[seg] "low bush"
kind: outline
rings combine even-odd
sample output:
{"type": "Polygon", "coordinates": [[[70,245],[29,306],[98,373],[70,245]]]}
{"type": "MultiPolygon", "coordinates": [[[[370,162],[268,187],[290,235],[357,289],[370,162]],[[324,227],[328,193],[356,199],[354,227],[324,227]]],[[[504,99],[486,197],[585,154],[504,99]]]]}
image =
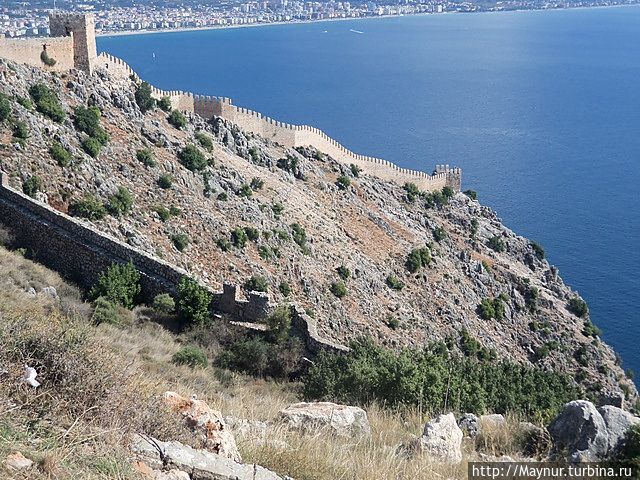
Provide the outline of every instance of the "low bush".
{"type": "Polygon", "coordinates": [[[350,343],[351,351],[345,354],[320,353],[303,379],[305,397],[310,400],[328,400],[353,404],[367,405],[374,401],[391,408],[403,405],[420,407],[433,411],[449,410],[482,413],[488,412],[495,413],[515,412],[549,418],[562,408],[566,402],[579,397],[579,392],[571,380],[564,375],[506,361],[480,360],[475,356],[461,357],[450,352],[444,344],[433,344],[421,350],[406,349],[396,352],[376,345],[370,340],[364,339],[350,343]]]}
{"type": "Polygon", "coordinates": [[[587,304],[584,300],[577,296],[570,299],[567,305],[568,310],[577,316],[583,318],[587,316],[589,311],[587,304]]]}
{"type": "Polygon", "coordinates": [[[164,96],[159,100],[157,102],[157,106],[162,110],[166,112],[170,112],[172,108],[171,100],[169,96],[164,96]]]}
{"type": "Polygon", "coordinates": [[[185,127],[187,123],[187,119],[180,111],[176,110],[172,110],[167,119],[169,123],[177,129],[181,129],[185,127]]]}
{"type": "Polygon", "coordinates": [[[471,236],[475,236],[477,234],[479,226],[479,223],[477,219],[475,218],[473,218],[470,223],[470,230],[471,236]]]}
{"type": "Polygon", "coordinates": [[[22,106],[27,110],[33,110],[34,106],[33,103],[30,98],[21,96],[16,96],[15,98],[18,104],[22,106]]]}
{"type": "Polygon", "coordinates": [[[340,175],[336,180],[336,184],[340,190],[345,190],[351,185],[351,181],[350,178],[344,175],[340,175]]]}
{"type": "Polygon", "coordinates": [[[10,118],[12,113],[12,106],[10,101],[8,97],[4,94],[0,94],[0,122],[4,122],[10,118]]]}
{"type": "Polygon", "coordinates": [[[217,197],[218,200],[221,201],[227,201],[228,199],[228,194],[225,192],[221,192],[217,197]]]}
{"type": "Polygon", "coordinates": [[[602,335],[602,331],[595,325],[589,320],[587,320],[583,328],[582,332],[585,336],[592,337],[596,338],[602,335]]]}
{"type": "Polygon", "coordinates": [[[36,175],[31,176],[23,182],[22,187],[23,193],[31,197],[35,197],[36,193],[42,191],[43,186],[43,182],[41,178],[36,175]]]}
{"type": "Polygon", "coordinates": [[[333,282],[330,286],[329,290],[332,294],[338,298],[342,298],[346,296],[347,294],[347,289],[346,285],[342,282],[333,282]]]}
{"type": "Polygon", "coordinates": [[[439,243],[446,239],[447,238],[447,234],[443,227],[438,227],[433,230],[433,232],[434,240],[439,243]]]}
{"type": "Polygon", "coordinates": [[[127,188],[120,186],[114,195],[110,196],[106,205],[108,212],[115,217],[128,214],[131,210],[134,202],[133,196],[127,188]]]}
{"type": "Polygon", "coordinates": [[[505,244],[502,238],[498,236],[492,236],[488,241],[488,246],[493,250],[499,253],[505,251],[505,244]]]}
{"type": "Polygon", "coordinates": [[[161,221],[166,222],[171,216],[170,212],[166,207],[162,206],[157,206],[152,210],[156,212],[161,220],[161,221]]]}
{"type": "Polygon", "coordinates": [[[500,320],[504,319],[505,312],[505,308],[504,299],[500,296],[493,298],[488,297],[483,299],[478,307],[478,312],[483,319],[488,320],[493,319],[500,320]]]}
{"type": "Polygon", "coordinates": [[[99,297],[95,299],[94,306],[94,311],[91,319],[93,323],[97,325],[104,324],[119,325],[123,322],[119,312],[118,306],[104,297],[99,297]]]}
{"type": "Polygon", "coordinates": [[[395,276],[391,274],[389,275],[388,275],[385,281],[386,285],[390,288],[398,291],[402,290],[405,286],[403,282],[399,280],[396,276],[395,276]]]}
{"type": "Polygon", "coordinates": [[[495,360],[497,356],[495,350],[484,346],[476,339],[472,336],[466,328],[461,331],[460,342],[460,349],[466,357],[475,357],[480,360],[495,360]]]}
{"type": "Polygon", "coordinates": [[[200,150],[195,146],[190,144],[184,147],[178,154],[178,159],[180,163],[188,169],[192,171],[199,171],[203,170],[208,166],[208,162],[200,150]]]}
{"type": "Polygon", "coordinates": [[[186,234],[182,233],[175,233],[170,236],[170,239],[176,249],[180,252],[184,252],[190,242],[189,238],[186,234]]]}
{"type": "Polygon", "coordinates": [[[130,309],[134,307],[141,290],[140,283],[140,274],[136,269],[132,262],[125,264],[120,264],[114,263],[104,272],[99,275],[97,282],[90,291],[89,295],[93,300],[101,297],[117,305],[130,309]]]}
{"type": "Polygon", "coordinates": [[[530,245],[535,254],[537,258],[541,260],[545,258],[545,252],[543,247],[538,243],[534,241],[530,241],[530,245]]]}
{"type": "Polygon", "coordinates": [[[302,226],[297,223],[291,225],[292,232],[292,236],[295,243],[302,247],[306,246],[307,239],[306,230],[302,226]]]}
{"type": "Polygon", "coordinates": [[[96,139],[92,137],[85,137],[81,142],[81,146],[86,153],[93,158],[97,158],[101,150],[103,145],[96,139]]]}
{"type": "Polygon", "coordinates": [[[209,136],[203,132],[197,131],[199,132],[195,132],[194,137],[197,140],[201,147],[202,147],[210,153],[213,149],[213,142],[210,136],[209,136]]]}
{"type": "Polygon", "coordinates": [[[289,337],[289,333],[291,326],[291,312],[289,307],[285,305],[279,305],[270,316],[265,319],[265,323],[269,328],[268,336],[271,341],[278,344],[284,343],[289,337]]]}
{"type": "Polygon", "coordinates": [[[231,241],[234,246],[238,248],[244,248],[248,241],[248,237],[244,228],[238,227],[231,232],[231,241]]]}
{"type": "Polygon", "coordinates": [[[209,308],[212,299],[210,293],[202,286],[197,282],[187,277],[183,277],[178,286],[178,298],[177,311],[182,321],[188,324],[203,324],[209,317],[209,308]]]}
{"type": "Polygon", "coordinates": [[[284,207],[281,202],[280,204],[278,201],[278,203],[274,203],[271,207],[275,217],[277,218],[281,215],[284,210],[284,207]]]}
{"type": "Polygon", "coordinates": [[[269,284],[266,278],[262,277],[263,276],[254,275],[244,283],[244,287],[247,291],[266,292],[268,289],[269,284]]]}
{"type": "Polygon", "coordinates": [[[81,199],[71,203],[68,211],[74,216],[85,218],[92,221],[102,220],[107,215],[107,211],[103,203],[98,198],[91,194],[87,193],[81,199]]]}
{"type": "Polygon", "coordinates": [[[351,275],[350,269],[344,265],[340,265],[340,266],[336,268],[336,271],[340,277],[344,280],[347,280],[351,275]]]}
{"type": "Polygon", "coordinates": [[[95,106],[86,108],[82,106],[78,106],[74,111],[74,125],[78,131],[85,133],[96,140],[102,145],[106,145],[109,138],[107,132],[101,127],[100,122],[101,114],[99,109],[95,106]]]}
{"type": "Polygon", "coordinates": [[[147,148],[143,148],[145,149],[140,149],[136,151],[136,156],[137,160],[143,164],[148,167],[154,167],[156,164],[151,150],[147,148]]]}
{"type": "Polygon", "coordinates": [[[192,346],[184,346],[172,356],[172,363],[179,365],[186,365],[194,368],[198,367],[205,368],[208,364],[208,360],[205,354],[199,348],[192,346]]]}
{"type": "Polygon", "coordinates": [[[423,267],[428,266],[431,262],[431,250],[427,247],[423,247],[414,249],[410,252],[405,262],[405,266],[410,273],[416,273],[423,267]]]}
{"type": "Polygon", "coordinates": [[[289,338],[282,343],[270,343],[258,337],[236,340],[226,346],[216,359],[216,365],[223,368],[261,377],[287,378],[300,369],[300,363],[303,351],[302,343],[296,338],[289,338]]]}
{"type": "Polygon", "coordinates": [[[244,230],[246,235],[248,239],[255,242],[256,241],[260,238],[260,234],[259,230],[253,227],[244,227],[244,230]]]}
{"type": "Polygon", "coordinates": [[[470,189],[463,192],[464,194],[473,200],[477,200],[478,196],[476,191],[470,189]]]}
{"type": "Polygon", "coordinates": [[[221,238],[216,241],[217,246],[219,247],[221,251],[226,252],[230,250],[231,248],[231,242],[225,238],[221,238]]]}
{"type": "Polygon", "coordinates": [[[27,140],[29,136],[29,131],[28,127],[26,123],[21,121],[15,121],[13,127],[13,137],[17,140],[23,142],[27,140]]]}
{"type": "Polygon", "coordinates": [[[158,184],[160,188],[165,189],[170,189],[172,186],[174,181],[172,176],[168,173],[164,173],[159,176],[158,180],[158,184]]]}
{"type": "Polygon", "coordinates": [[[164,314],[168,314],[172,313],[175,309],[176,304],[172,296],[166,293],[155,295],[153,302],[153,309],[157,312],[164,314]]]}
{"type": "Polygon", "coordinates": [[[155,107],[156,103],[155,99],[152,98],[151,91],[151,87],[149,83],[145,82],[141,82],[137,87],[134,96],[137,104],[143,114],[155,107]]]}
{"type": "Polygon", "coordinates": [[[640,472],[640,424],[631,426],[627,431],[622,441],[616,456],[616,460],[622,463],[626,467],[631,469],[636,472],[640,472]]]}
{"type": "Polygon", "coordinates": [[[66,167],[71,164],[72,156],[70,152],[66,149],[63,146],[60,142],[54,141],[49,148],[49,152],[52,158],[57,162],[60,167],[66,167]]]}
{"type": "Polygon", "coordinates": [[[350,169],[353,176],[357,178],[358,177],[359,177],[362,170],[360,167],[354,164],[350,164],[350,169]]]}
{"type": "Polygon", "coordinates": [[[412,183],[405,183],[403,187],[406,193],[406,197],[409,202],[413,203],[416,199],[422,195],[422,193],[419,189],[416,184],[412,183]]]}
{"type": "Polygon", "coordinates": [[[284,296],[287,297],[291,294],[291,288],[289,284],[289,283],[283,281],[283,282],[280,283],[279,288],[280,293],[284,296]]]}
{"type": "Polygon", "coordinates": [[[35,104],[37,111],[54,121],[60,123],[65,119],[65,113],[56,95],[44,84],[39,83],[30,87],[29,93],[35,104]]]}
{"type": "Polygon", "coordinates": [[[236,193],[239,196],[248,198],[252,196],[253,192],[253,190],[250,185],[247,184],[243,184],[238,190],[236,193]]]}

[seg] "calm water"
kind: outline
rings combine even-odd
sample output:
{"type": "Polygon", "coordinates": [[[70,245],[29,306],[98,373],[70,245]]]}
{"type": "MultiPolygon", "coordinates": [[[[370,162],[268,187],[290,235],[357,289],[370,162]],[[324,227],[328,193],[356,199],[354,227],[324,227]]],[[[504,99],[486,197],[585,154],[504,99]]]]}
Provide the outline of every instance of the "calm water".
{"type": "Polygon", "coordinates": [[[285,122],[315,124],[356,152],[384,157],[406,167],[431,170],[436,163],[451,163],[464,168],[463,187],[476,189],[482,202],[495,208],[510,228],[545,245],[550,261],[559,267],[565,280],[588,300],[594,321],[604,329],[604,338],[621,353],[626,366],[640,372],[640,326],[638,310],[640,299],[640,194],[640,7],[621,8],[393,18],[239,29],[100,38],[98,47],[126,60],[144,78],[162,89],[176,89],[232,97],[236,104],[258,110],[285,122]]]}

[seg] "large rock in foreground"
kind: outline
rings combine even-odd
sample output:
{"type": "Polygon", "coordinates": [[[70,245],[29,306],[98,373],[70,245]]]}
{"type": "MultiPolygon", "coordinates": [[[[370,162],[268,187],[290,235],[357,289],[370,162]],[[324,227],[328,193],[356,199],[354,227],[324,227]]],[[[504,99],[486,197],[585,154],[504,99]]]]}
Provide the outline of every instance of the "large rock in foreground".
{"type": "Polygon", "coordinates": [[[212,409],[204,402],[193,398],[189,399],[185,398],[174,392],[166,392],[163,397],[166,404],[174,411],[182,414],[186,422],[201,438],[207,450],[214,453],[238,462],[242,461],[241,456],[237,448],[234,436],[231,431],[227,426],[221,413],[212,409]]]}
{"type": "Polygon", "coordinates": [[[599,408],[598,411],[601,415],[607,428],[608,436],[608,455],[610,456],[616,452],[624,439],[629,428],[632,426],[640,424],[640,418],[634,416],[630,413],[615,406],[608,405],[599,408]]]}
{"type": "Polygon", "coordinates": [[[130,447],[140,460],[146,463],[153,469],[164,470],[164,475],[177,475],[176,471],[189,473],[191,480],[284,480],[279,475],[258,465],[250,464],[241,464],[232,460],[205,450],[197,450],[177,442],[164,442],[148,437],[136,435],[133,440],[130,447]]]}
{"type": "Polygon", "coordinates": [[[343,405],[327,402],[308,403],[302,402],[291,405],[280,412],[283,422],[290,428],[307,433],[311,433],[321,429],[329,429],[337,435],[347,437],[358,437],[370,435],[370,427],[366,412],[359,407],[343,405]]]}
{"type": "Polygon", "coordinates": [[[463,432],[457,425],[455,417],[453,413],[441,415],[432,420],[425,425],[423,435],[416,442],[415,446],[418,451],[428,455],[439,461],[454,464],[460,463],[462,459],[461,445],[463,437],[463,432]]]}
{"type": "Polygon", "coordinates": [[[563,410],[548,428],[554,442],[553,453],[558,454],[566,453],[567,460],[573,462],[595,462],[604,459],[607,455],[609,443],[609,437],[607,427],[602,416],[591,402],[583,400],[576,400],[566,404],[563,410]]]}

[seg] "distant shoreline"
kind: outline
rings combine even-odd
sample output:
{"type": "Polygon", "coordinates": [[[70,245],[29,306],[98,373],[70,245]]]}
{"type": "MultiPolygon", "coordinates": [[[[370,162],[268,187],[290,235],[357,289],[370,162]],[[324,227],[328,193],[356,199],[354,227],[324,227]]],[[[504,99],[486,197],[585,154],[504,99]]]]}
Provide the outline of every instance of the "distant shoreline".
{"type": "Polygon", "coordinates": [[[556,11],[569,10],[603,9],[625,7],[636,7],[640,5],[640,2],[632,4],[600,5],[596,6],[581,6],[543,9],[523,9],[465,12],[420,13],[397,15],[388,15],[357,17],[339,18],[333,18],[314,20],[303,20],[231,25],[171,28],[150,30],[125,30],[113,32],[101,32],[96,34],[97,37],[114,37],[134,35],[146,35],[168,33],[177,33],[199,31],[235,29],[273,26],[310,24],[327,22],[352,21],[383,19],[392,18],[460,14],[480,14],[518,12],[556,11]]]}

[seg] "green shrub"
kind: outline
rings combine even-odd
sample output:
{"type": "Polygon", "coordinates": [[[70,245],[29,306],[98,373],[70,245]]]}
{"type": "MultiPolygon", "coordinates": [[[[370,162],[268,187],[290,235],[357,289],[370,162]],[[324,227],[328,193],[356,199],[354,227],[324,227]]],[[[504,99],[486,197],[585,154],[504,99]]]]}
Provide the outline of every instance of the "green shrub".
{"type": "Polygon", "coordinates": [[[505,306],[503,298],[499,297],[492,298],[488,297],[483,299],[478,307],[478,311],[482,319],[488,320],[493,319],[500,320],[504,319],[505,311],[505,306]]]}
{"type": "Polygon", "coordinates": [[[182,233],[175,233],[170,236],[170,239],[175,247],[179,252],[184,252],[190,242],[189,238],[186,234],[182,233]]]}
{"type": "Polygon", "coordinates": [[[280,215],[281,215],[284,210],[284,207],[281,202],[280,204],[278,201],[278,203],[274,203],[271,207],[274,214],[277,219],[280,215]]]}
{"type": "Polygon", "coordinates": [[[162,206],[158,206],[153,209],[156,213],[157,213],[161,220],[161,221],[166,222],[171,216],[170,212],[166,207],[162,206]]]}
{"type": "Polygon", "coordinates": [[[337,266],[336,271],[340,277],[344,280],[347,280],[351,275],[350,269],[344,265],[342,265],[338,267],[337,266]]]}
{"type": "Polygon", "coordinates": [[[97,297],[94,302],[94,311],[92,317],[92,322],[97,325],[103,324],[120,325],[122,321],[117,305],[104,297],[97,297]]]}
{"type": "Polygon", "coordinates": [[[253,191],[257,191],[262,189],[264,186],[264,181],[261,179],[257,177],[253,177],[250,183],[250,187],[253,191]]]}
{"type": "Polygon", "coordinates": [[[117,192],[109,197],[106,207],[110,214],[116,217],[127,214],[131,211],[134,201],[132,194],[127,188],[120,186],[117,191],[117,192]]]}
{"type": "Polygon", "coordinates": [[[165,314],[169,314],[173,312],[175,308],[175,302],[172,296],[166,293],[155,295],[153,302],[153,309],[158,312],[165,314]]]}
{"type": "Polygon", "coordinates": [[[20,141],[25,141],[29,136],[29,131],[28,127],[26,123],[21,121],[16,121],[13,126],[13,137],[20,141]]]}
{"type": "Polygon", "coordinates": [[[96,139],[92,137],[85,137],[81,142],[81,146],[86,153],[93,158],[97,158],[101,150],[103,145],[96,139]]]}
{"type": "Polygon", "coordinates": [[[247,291],[266,292],[268,289],[268,283],[267,279],[261,276],[254,275],[249,279],[245,282],[244,287],[247,291]]]}
{"type": "Polygon", "coordinates": [[[478,196],[476,191],[470,189],[463,192],[464,194],[473,200],[477,200],[478,196]]]}
{"type": "Polygon", "coordinates": [[[227,201],[228,199],[228,194],[225,192],[221,192],[217,197],[218,200],[223,201],[227,201]]]}
{"type": "Polygon", "coordinates": [[[589,320],[587,320],[583,328],[582,332],[585,336],[597,338],[597,337],[601,336],[602,332],[601,329],[600,329],[589,320]]]}
{"type": "Polygon", "coordinates": [[[470,226],[470,232],[472,236],[475,236],[476,235],[478,231],[479,223],[477,219],[475,218],[474,217],[471,221],[470,226]]]}
{"type": "Polygon", "coordinates": [[[567,305],[568,310],[577,316],[583,318],[587,316],[589,311],[587,304],[584,300],[577,296],[570,299],[567,305]]]}
{"type": "Polygon", "coordinates": [[[505,244],[503,240],[498,236],[492,236],[488,241],[488,246],[493,250],[499,253],[505,251],[505,244]]]}
{"type": "Polygon", "coordinates": [[[98,198],[91,194],[87,193],[79,200],[71,203],[69,210],[72,215],[88,219],[89,220],[94,221],[103,219],[107,215],[107,211],[103,203],[98,198]]]}
{"type": "Polygon", "coordinates": [[[209,308],[211,301],[211,295],[205,288],[195,281],[187,277],[183,277],[178,286],[178,300],[177,311],[182,321],[189,324],[203,324],[209,317],[209,308]]]}
{"type": "Polygon", "coordinates": [[[140,149],[136,151],[136,156],[137,160],[143,164],[148,167],[154,167],[156,164],[151,150],[147,148],[143,148],[145,149],[140,149]]]}
{"type": "Polygon", "coordinates": [[[447,234],[443,227],[438,227],[433,230],[433,232],[434,240],[439,243],[446,239],[447,238],[447,234]]]}
{"type": "Polygon", "coordinates": [[[260,159],[261,154],[258,148],[254,146],[251,146],[248,151],[252,161],[255,163],[259,161],[260,159]]]}
{"type": "Polygon", "coordinates": [[[426,192],[422,194],[425,201],[425,207],[428,208],[440,207],[446,205],[449,201],[452,195],[453,191],[450,187],[445,187],[440,191],[426,192]]]}
{"type": "Polygon", "coordinates": [[[170,97],[166,96],[164,96],[159,100],[157,102],[157,106],[162,110],[166,112],[167,112],[171,111],[172,107],[171,101],[170,97]]]}
{"type": "Polygon", "coordinates": [[[96,106],[87,108],[78,105],[74,111],[74,125],[77,130],[86,134],[98,141],[102,145],[106,145],[109,138],[107,132],[101,127],[100,122],[101,115],[100,111],[96,106]]]}
{"type": "Polygon", "coordinates": [[[180,163],[188,169],[192,171],[199,171],[203,170],[207,167],[208,163],[201,151],[197,147],[193,145],[189,144],[182,149],[178,154],[178,159],[180,163]]]}
{"type": "Polygon", "coordinates": [[[362,170],[360,167],[354,164],[350,164],[350,169],[353,176],[357,178],[358,177],[359,177],[362,170]]]}
{"type": "Polygon", "coordinates": [[[636,472],[640,472],[640,425],[633,425],[627,430],[616,456],[616,460],[626,467],[631,469],[636,472]]]}
{"type": "Polygon", "coordinates": [[[453,197],[455,193],[453,189],[451,187],[447,186],[446,186],[442,188],[442,194],[447,200],[452,198],[453,197]]]}
{"type": "Polygon", "coordinates": [[[36,84],[29,88],[29,93],[36,106],[36,110],[54,121],[60,123],[65,119],[65,113],[56,95],[44,84],[36,84]]]}
{"type": "Polygon", "coordinates": [[[351,351],[345,354],[321,353],[303,378],[305,399],[329,400],[344,403],[364,405],[376,402],[392,409],[400,405],[421,407],[427,410],[438,411],[445,407],[449,410],[482,413],[488,412],[497,413],[513,412],[528,415],[539,415],[548,419],[561,409],[566,402],[578,397],[579,393],[571,380],[563,375],[528,366],[506,361],[479,360],[476,355],[461,357],[451,352],[442,344],[433,344],[421,350],[406,349],[396,352],[376,345],[370,340],[361,340],[350,343],[351,351]]]}
{"type": "Polygon", "coordinates": [[[345,190],[351,185],[351,181],[350,178],[344,175],[340,175],[336,180],[336,184],[340,190],[345,190]]]}
{"type": "Polygon", "coordinates": [[[284,281],[280,283],[279,288],[280,293],[284,296],[287,297],[291,294],[291,288],[289,284],[286,282],[284,281]]]}
{"type": "Polygon", "coordinates": [[[89,296],[94,299],[102,297],[115,304],[131,310],[134,306],[141,289],[139,282],[140,276],[132,262],[125,264],[120,264],[114,263],[104,272],[99,275],[97,283],[91,288],[89,296]]]}
{"type": "Polygon", "coordinates": [[[537,258],[541,260],[545,258],[545,253],[544,249],[541,245],[534,241],[530,241],[530,245],[534,252],[537,258]]]}
{"type": "Polygon", "coordinates": [[[217,246],[224,252],[228,252],[231,248],[231,244],[228,239],[222,238],[216,241],[217,246]]]}
{"type": "Polygon", "coordinates": [[[47,51],[46,50],[44,48],[40,55],[40,58],[43,63],[47,66],[53,67],[52,66],[56,65],[57,61],[53,58],[49,56],[47,51]]]}
{"type": "Polygon", "coordinates": [[[416,199],[417,198],[422,195],[422,194],[416,184],[412,183],[405,183],[403,187],[406,193],[406,197],[409,202],[413,203],[416,199]]]}
{"type": "Polygon", "coordinates": [[[588,348],[584,345],[580,345],[574,352],[574,357],[579,365],[586,367],[589,365],[589,357],[587,349],[588,348]]]}
{"type": "Polygon", "coordinates": [[[285,305],[279,305],[270,316],[265,319],[265,323],[269,328],[269,337],[272,342],[282,344],[289,338],[289,333],[291,326],[291,312],[289,307],[285,305]]]}
{"type": "Polygon", "coordinates": [[[192,346],[184,346],[172,356],[172,363],[179,365],[186,365],[194,368],[199,367],[204,368],[209,364],[206,356],[199,348],[192,346]]]}
{"type": "Polygon", "coordinates": [[[203,132],[197,131],[199,132],[195,132],[194,137],[200,145],[202,147],[210,153],[213,149],[213,142],[210,136],[207,135],[203,132]]]}
{"type": "Polygon", "coordinates": [[[138,106],[143,114],[150,110],[154,108],[156,103],[151,94],[151,88],[150,84],[146,82],[142,82],[136,89],[135,94],[135,100],[138,106]]]}
{"type": "Polygon", "coordinates": [[[333,282],[330,286],[329,290],[330,290],[332,294],[336,296],[338,298],[342,298],[346,296],[347,294],[347,290],[346,285],[342,282],[333,282]]]}
{"type": "Polygon", "coordinates": [[[8,97],[4,94],[0,94],[0,122],[4,122],[10,118],[12,113],[12,108],[11,103],[8,97]]]}
{"type": "Polygon", "coordinates": [[[248,239],[252,241],[256,241],[260,238],[260,234],[259,230],[253,227],[244,227],[244,230],[246,235],[248,239]]]}
{"type": "Polygon", "coordinates": [[[158,180],[158,184],[161,188],[165,189],[169,189],[172,187],[173,183],[173,178],[169,173],[164,173],[159,176],[158,180]]]}
{"type": "Polygon", "coordinates": [[[292,236],[295,243],[301,247],[305,247],[307,240],[306,230],[302,226],[297,223],[290,225],[293,232],[292,236]]]}
{"type": "Polygon", "coordinates": [[[303,348],[301,342],[295,338],[289,338],[281,344],[268,342],[260,338],[238,339],[226,347],[216,359],[216,365],[220,367],[262,377],[286,378],[299,369],[303,348]]]}
{"type": "Polygon", "coordinates": [[[419,271],[422,267],[428,266],[431,262],[431,250],[427,247],[423,247],[414,249],[410,252],[406,260],[405,265],[407,269],[410,273],[415,273],[419,271]]]}
{"type": "Polygon", "coordinates": [[[243,184],[240,188],[236,193],[239,196],[248,198],[252,196],[253,192],[251,186],[247,184],[243,184]]]}
{"type": "MultiPolygon", "coordinates": [[[[27,110],[33,110],[34,106],[33,103],[28,97],[16,96],[16,101],[27,110]]],[[[0,98],[0,105],[1,103],[1,96],[0,98]]],[[[0,122],[1,120],[1,114],[0,116],[0,122]]],[[[1,111],[1,106],[0,109],[1,111]]]]}
{"type": "Polygon", "coordinates": [[[470,334],[466,328],[461,331],[460,342],[460,348],[463,354],[467,357],[475,357],[480,360],[496,360],[496,354],[494,350],[487,347],[482,346],[482,344],[470,334]]]}
{"type": "Polygon", "coordinates": [[[182,213],[180,208],[174,205],[171,205],[169,208],[170,214],[173,216],[180,216],[181,214],[182,213]]]}
{"type": "Polygon", "coordinates": [[[170,124],[176,128],[181,129],[185,127],[187,123],[186,117],[178,110],[172,110],[167,119],[170,124]]]}
{"type": "Polygon", "coordinates": [[[248,237],[244,228],[238,227],[231,232],[231,241],[234,246],[238,248],[244,248],[248,240],[248,237]]]}
{"type": "Polygon", "coordinates": [[[70,165],[72,158],[71,154],[68,150],[64,148],[60,142],[54,141],[49,148],[49,152],[53,159],[57,162],[60,167],[66,167],[70,165]]]}
{"type": "Polygon", "coordinates": [[[396,276],[395,276],[391,274],[389,275],[388,275],[385,281],[386,285],[390,288],[398,291],[402,290],[405,286],[403,282],[399,280],[396,276]]]}
{"type": "Polygon", "coordinates": [[[42,191],[43,183],[42,179],[35,175],[33,175],[23,182],[22,189],[25,194],[31,197],[35,197],[36,193],[42,191]]]}

